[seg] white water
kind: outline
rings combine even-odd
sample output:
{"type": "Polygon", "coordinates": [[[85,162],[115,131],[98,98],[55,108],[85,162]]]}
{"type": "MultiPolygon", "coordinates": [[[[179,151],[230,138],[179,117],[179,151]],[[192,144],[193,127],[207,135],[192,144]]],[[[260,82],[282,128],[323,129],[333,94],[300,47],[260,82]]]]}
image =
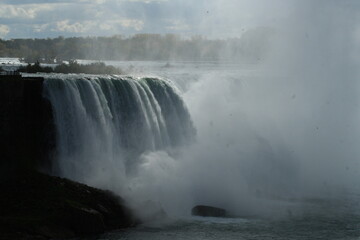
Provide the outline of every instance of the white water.
{"type": "Polygon", "coordinates": [[[127,175],[136,170],[142,153],[167,149],[188,144],[193,140],[195,133],[188,113],[183,102],[169,82],[160,79],[100,76],[64,75],[47,75],[44,85],[44,96],[48,98],[52,104],[57,138],[57,150],[54,173],[66,177],[93,185],[119,191],[127,186],[127,175]]]}
{"type": "MultiPolygon", "coordinates": [[[[284,217],[277,221],[246,219],[214,219],[186,218],[167,225],[143,226],[123,232],[109,233],[99,239],[358,239],[360,235],[359,228],[359,216],[360,150],[358,146],[360,138],[359,83],[359,23],[358,2],[351,0],[318,0],[260,1],[221,0],[213,2],[218,17],[235,26],[226,26],[238,31],[241,24],[239,11],[244,3],[252,6],[244,16],[252,18],[276,28],[273,47],[267,59],[262,59],[262,65],[249,65],[209,63],[170,63],[172,68],[163,68],[167,62],[116,62],[110,63],[131,71],[132,75],[160,76],[173,80],[179,87],[197,132],[196,142],[183,148],[169,147],[169,128],[162,126],[163,113],[157,111],[157,104],[149,104],[151,97],[139,96],[132,98],[140,110],[135,112],[130,125],[121,125],[122,121],[113,114],[117,99],[113,105],[99,84],[98,77],[80,75],[68,76],[48,76],[48,83],[53,91],[52,102],[59,113],[56,117],[59,141],[58,164],[54,170],[57,174],[115,191],[132,202],[142,202],[150,199],[159,203],[170,216],[189,215],[191,207],[197,204],[206,204],[227,208],[231,213],[248,216],[284,217]],[[141,120],[140,128],[131,126],[134,118],[141,120]],[[123,146],[133,146],[134,152],[123,146]],[[120,130],[124,132],[126,137],[121,137],[120,130]],[[96,79],[89,82],[86,78],[96,79]]],[[[222,29],[217,26],[213,31],[219,37],[222,29]]],[[[202,25],[208,28],[213,27],[205,19],[202,25]]],[[[136,81],[131,85],[143,89],[136,81]]],[[[112,89],[115,99],[119,92],[112,89]]]]}
{"type": "MultiPolygon", "coordinates": [[[[114,81],[126,81],[132,89],[148,85],[141,84],[141,79],[125,78],[117,79],[107,76],[98,77],[82,75],[56,75],[47,77],[46,88],[54,107],[60,143],[58,174],[99,187],[110,189],[125,197],[132,203],[141,204],[150,199],[162,207],[172,216],[187,216],[195,204],[207,204],[226,208],[234,214],[242,216],[252,216],[281,217],[301,214],[312,205],[307,203],[308,198],[319,198],[331,201],[356,197],[357,187],[354,181],[359,170],[354,163],[349,170],[350,160],[344,160],[317,158],[323,150],[315,151],[309,141],[317,136],[318,146],[327,147],[329,138],[319,135],[321,131],[316,128],[319,122],[309,119],[309,115],[302,115],[304,105],[308,104],[297,91],[296,87],[277,85],[270,89],[268,80],[280,83],[274,78],[270,78],[261,66],[235,65],[218,67],[197,64],[197,66],[177,67],[169,69],[153,68],[153,75],[167,76],[177,80],[183,92],[182,96],[187,105],[197,133],[195,142],[191,142],[192,125],[182,128],[181,122],[192,122],[187,114],[180,120],[164,113],[168,99],[161,103],[153,87],[147,96],[137,95],[126,103],[121,99],[128,94],[124,89],[114,87],[114,81]],[[169,133],[174,137],[182,144],[170,143],[169,133]],[[187,129],[187,134],[181,134],[187,129]]],[[[308,110],[316,110],[317,104],[307,106],[308,110]]],[[[180,107],[173,104],[167,105],[172,110],[180,107]]],[[[333,149],[333,151],[343,151],[346,146],[341,145],[341,149],[333,149]]],[[[167,84],[173,92],[179,94],[172,86],[167,84]]],[[[358,137],[356,131],[348,137],[358,137]]],[[[157,90],[166,91],[163,85],[157,90]]],[[[349,150],[353,149],[353,145],[348,145],[349,150]]],[[[181,101],[180,108],[185,107],[181,101]]]]}
{"type": "MultiPolygon", "coordinates": [[[[191,207],[197,204],[208,204],[226,208],[239,215],[285,215],[297,213],[301,214],[306,206],[306,199],[317,198],[328,200],[352,198],[358,199],[360,176],[359,149],[360,132],[359,94],[359,33],[357,5],[354,1],[289,1],[286,12],[276,21],[272,47],[266,58],[261,59],[262,65],[250,66],[209,63],[171,63],[172,68],[163,68],[164,63],[115,63],[128,65],[134,74],[159,75],[171,79],[179,85],[197,132],[196,143],[176,151],[170,147],[154,147],[160,138],[160,146],[167,142],[160,131],[155,128],[151,131],[143,126],[153,126],[153,122],[134,129],[125,126],[124,131],[136,152],[125,150],[117,138],[108,138],[115,133],[109,119],[108,108],[101,98],[92,100],[91,104],[78,104],[83,97],[92,98],[99,95],[93,83],[82,96],[66,97],[66,102],[60,94],[55,102],[66,105],[58,107],[66,112],[62,116],[81,114],[71,124],[78,127],[65,127],[66,121],[58,121],[64,125],[62,132],[78,139],[66,148],[81,149],[79,156],[64,157],[61,161],[68,166],[63,173],[91,184],[113,189],[133,200],[145,201],[149,199],[160,203],[168,213],[176,215],[188,214],[191,207]],[[98,125],[102,126],[107,131],[97,131],[98,125]],[[136,163],[134,170],[129,162],[136,163]]],[[[148,101],[141,98],[143,108],[135,113],[145,123],[156,110],[148,101]]],[[[237,15],[236,0],[227,5],[233,12],[229,16],[237,15]]],[[[178,128],[179,122],[165,129],[169,132],[178,128]]],[[[161,123],[161,118],[157,117],[155,122],[161,123]]],[[[279,7],[285,2],[277,1],[279,7]]]]}

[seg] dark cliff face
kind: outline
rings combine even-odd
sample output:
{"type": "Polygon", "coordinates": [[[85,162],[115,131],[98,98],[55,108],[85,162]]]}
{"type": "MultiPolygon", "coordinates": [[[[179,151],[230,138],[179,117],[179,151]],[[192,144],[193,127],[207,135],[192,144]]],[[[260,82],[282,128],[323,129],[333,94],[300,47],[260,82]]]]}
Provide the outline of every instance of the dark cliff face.
{"type": "Polygon", "coordinates": [[[11,169],[29,169],[42,168],[49,169],[51,166],[51,157],[55,149],[55,133],[54,129],[51,105],[42,95],[43,83],[44,79],[39,77],[23,77],[19,75],[8,75],[4,76],[0,76],[0,169],[7,172],[11,169]]]}
{"type": "Polygon", "coordinates": [[[56,140],[52,108],[50,102],[42,96],[44,79],[37,77],[23,77],[19,75],[0,75],[0,187],[2,194],[0,200],[0,239],[32,239],[71,238],[84,235],[99,234],[110,230],[132,226],[139,223],[122,199],[107,191],[97,189],[61,178],[48,176],[35,170],[42,170],[49,173],[55,153],[56,140]]]}
{"type": "Polygon", "coordinates": [[[15,175],[0,182],[0,188],[3,194],[0,200],[0,239],[49,239],[58,238],[63,239],[89,235],[100,234],[106,231],[134,226],[139,222],[133,215],[132,211],[126,206],[124,200],[108,191],[99,190],[88,186],[65,179],[50,176],[33,171],[29,171],[19,176],[15,175]]]}

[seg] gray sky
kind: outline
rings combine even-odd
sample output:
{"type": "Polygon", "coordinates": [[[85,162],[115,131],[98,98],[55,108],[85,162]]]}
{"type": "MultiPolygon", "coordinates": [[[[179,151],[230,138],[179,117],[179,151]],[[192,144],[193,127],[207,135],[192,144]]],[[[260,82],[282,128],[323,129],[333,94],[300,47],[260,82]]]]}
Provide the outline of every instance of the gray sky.
{"type": "Polygon", "coordinates": [[[244,30],[259,26],[270,25],[284,19],[293,11],[290,4],[293,0],[213,0],[71,0],[0,0],[0,38],[41,38],[63,36],[109,36],[118,34],[129,35],[140,33],[176,33],[188,36],[199,34],[205,35],[211,38],[239,37],[244,30]]]}

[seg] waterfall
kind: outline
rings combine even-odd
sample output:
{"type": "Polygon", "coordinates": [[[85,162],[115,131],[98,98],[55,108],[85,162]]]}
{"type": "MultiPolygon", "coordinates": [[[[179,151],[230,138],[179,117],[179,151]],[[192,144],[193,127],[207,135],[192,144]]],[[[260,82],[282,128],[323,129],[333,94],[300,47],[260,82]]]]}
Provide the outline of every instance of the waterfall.
{"type": "Polygon", "coordinates": [[[51,102],[56,132],[57,151],[54,167],[54,174],[89,183],[95,182],[106,176],[110,177],[116,175],[125,177],[128,171],[136,167],[138,156],[147,151],[166,150],[179,146],[186,145],[194,139],[195,131],[187,109],[176,88],[168,81],[156,78],[141,78],[110,76],[64,75],[47,75],[44,82],[44,96],[51,102]]]}

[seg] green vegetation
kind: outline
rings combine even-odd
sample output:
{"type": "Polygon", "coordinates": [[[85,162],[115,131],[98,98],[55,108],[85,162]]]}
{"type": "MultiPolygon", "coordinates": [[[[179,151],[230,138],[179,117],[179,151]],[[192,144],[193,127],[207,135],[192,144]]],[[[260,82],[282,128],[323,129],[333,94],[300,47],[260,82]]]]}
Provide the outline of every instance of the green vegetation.
{"type": "Polygon", "coordinates": [[[65,38],[61,37],[50,39],[22,39],[0,40],[0,57],[18,57],[23,58],[25,62],[32,63],[36,61],[43,63],[60,63],[64,60],[68,61],[72,59],[113,60],[155,60],[168,61],[172,60],[183,61],[209,61],[232,60],[255,61],[263,57],[267,50],[272,31],[266,28],[259,28],[246,31],[244,31],[241,38],[223,39],[219,40],[208,39],[201,36],[194,36],[190,38],[182,38],[181,36],[173,34],[162,35],[156,34],[138,34],[131,37],[125,37],[118,35],[110,37],[81,37],[65,38]]]}
{"type": "Polygon", "coordinates": [[[108,66],[101,62],[98,62],[85,65],[77,63],[76,61],[72,61],[68,64],[63,63],[56,66],[54,68],[45,66],[41,66],[40,62],[36,61],[34,64],[30,64],[30,63],[26,66],[20,67],[17,72],[34,73],[40,72],[49,73],[75,73],[98,74],[122,74],[123,72],[118,68],[112,66],[108,66]]]}
{"type": "Polygon", "coordinates": [[[54,71],[54,69],[50,67],[42,67],[38,61],[33,64],[30,64],[30,63],[26,66],[20,66],[18,70],[18,72],[33,73],[42,72],[49,73],[54,71]]]}

